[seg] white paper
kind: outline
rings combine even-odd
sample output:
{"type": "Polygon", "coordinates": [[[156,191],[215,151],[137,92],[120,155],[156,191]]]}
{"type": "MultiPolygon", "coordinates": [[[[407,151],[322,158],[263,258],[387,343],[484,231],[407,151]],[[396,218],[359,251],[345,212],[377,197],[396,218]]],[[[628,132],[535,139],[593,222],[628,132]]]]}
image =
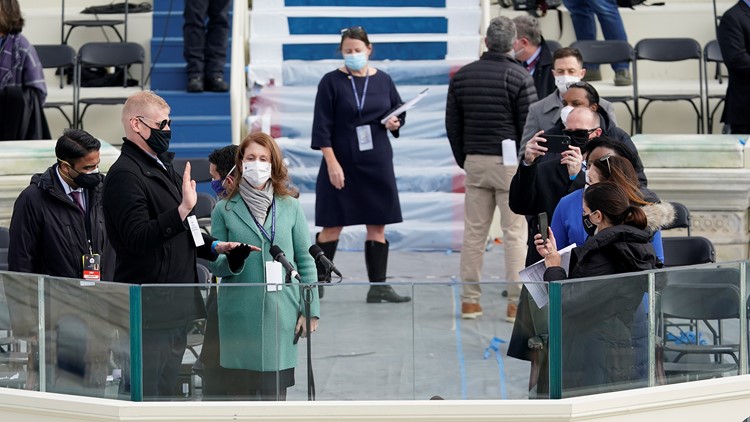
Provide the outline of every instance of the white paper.
{"type": "Polygon", "coordinates": [[[203,239],[202,234],[199,227],[196,216],[190,215],[187,219],[188,225],[190,230],[196,247],[203,246],[205,243],[203,239]]]}
{"type": "Polygon", "coordinates": [[[274,261],[266,261],[265,263],[267,290],[270,292],[281,291],[283,286],[283,278],[282,274],[283,270],[281,263],[274,261]]]}
{"type": "MultiPolygon", "coordinates": [[[[546,269],[543,259],[521,270],[519,274],[521,281],[526,282],[539,282],[544,281],[544,273],[546,269]]],[[[547,285],[542,283],[524,283],[525,286],[539,308],[545,306],[549,301],[547,289],[547,285]]],[[[572,249],[577,245],[574,243],[558,251],[561,256],[561,265],[568,274],[570,262],[570,257],[572,249]]]]}
{"type": "Polygon", "coordinates": [[[399,107],[394,111],[383,118],[380,122],[381,124],[385,124],[391,117],[400,115],[402,113],[414,107],[426,94],[430,87],[426,88],[413,98],[399,107]]]}
{"type": "Polygon", "coordinates": [[[503,164],[507,166],[517,166],[519,162],[516,149],[516,144],[514,140],[510,139],[506,139],[502,141],[502,150],[503,164]]]}

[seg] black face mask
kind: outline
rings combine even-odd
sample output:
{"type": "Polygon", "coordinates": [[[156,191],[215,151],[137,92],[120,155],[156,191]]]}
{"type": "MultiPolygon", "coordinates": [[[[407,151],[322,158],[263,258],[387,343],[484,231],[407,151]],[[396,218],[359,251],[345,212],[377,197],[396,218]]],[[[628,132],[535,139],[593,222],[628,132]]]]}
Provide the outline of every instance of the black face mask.
{"type": "Polygon", "coordinates": [[[590,215],[594,212],[582,216],[582,220],[584,229],[588,236],[590,237],[594,236],[597,228],[597,225],[593,224],[590,219],[590,215]]]}
{"type": "MultiPolygon", "coordinates": [[[[60,161],[70,167],[70,171],[76,173],[77,175],[71,179],[76,186],[86,189],[93,189],[103,182],[104,176],[97,170],[92,173],[83,173],[76,170],[66,161],[60,161]]],[[[70,178],[70,173],[69,171],[68,176],[70,178]]]]}
{"type": "Polygon", "coordinates": [[[168,150],[171,138],[171,130],[163,130],[151,128],[151,133],[148,139],[145,138],[139,133],[141,137],[157,156],[167,151],[168,150]]]}
{"type": "Polygon", "coordinates": [[[588,130],[584,129],[574,130],[566,130],[568,129],[562,131],[564,135],[570,136],[572,145],[580,147],[584,145],[588,140],[590,135],[595,129],[588,130]]]}
{"type": "Polygon", "coordinates": [[[85,189],[93,189],[100,185],[103,181],[103,175],[98,172],[96,173],[80,173],[72,179],[76,185],[85,189]]]}

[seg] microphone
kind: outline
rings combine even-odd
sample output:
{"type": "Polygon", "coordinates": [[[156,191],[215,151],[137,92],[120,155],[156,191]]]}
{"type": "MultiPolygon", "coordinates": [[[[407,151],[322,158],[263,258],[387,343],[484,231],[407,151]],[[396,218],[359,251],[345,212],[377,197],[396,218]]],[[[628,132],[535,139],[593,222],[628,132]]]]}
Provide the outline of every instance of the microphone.
{"type": "Polygon", "coordinates": [[[323,251],[317,244],[310,245],[309,251],[310,255],[314,258],[315,261],[319,263],[325,267],[327,273],[329,274],[332,272],[339,276],[341,278],[343,278],[341,272],[337,269],[335,265],[331,260],[326,257],[323,251]]]}
{"type": "Polygon", "coordinates": [[[270,248],[270,253],[273,259],[278,262],[283,266],[286,271],[288,276],[296,278],[297,280],[301,282],[301,278],[290,262],[287,259],[284,253],[279,246],[273,244],[270,248]]]}

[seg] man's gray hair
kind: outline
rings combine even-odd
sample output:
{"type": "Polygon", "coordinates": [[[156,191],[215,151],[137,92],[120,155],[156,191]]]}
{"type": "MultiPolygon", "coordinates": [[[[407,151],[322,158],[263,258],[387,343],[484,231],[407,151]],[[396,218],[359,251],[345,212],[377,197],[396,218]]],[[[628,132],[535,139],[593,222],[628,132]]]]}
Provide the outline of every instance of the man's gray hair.
{"type": "Polygon", "coordinates": [[[513,43],[516,38],[516,27],[512,20],[505,16],[501,16],[492,19],[487,29],[486,36],[486,44],[489,51],[493,52],[506,53],[512,50],[513,43]]]}
{"type": "Polygon", "coordinates": [[[540,29],[538,20],[531,15],[525,14],[513,18],[513,22],[515,23],[517,32],[517,38],[527,38],[531,44],[538,47],[542,41],[542,34],[540,29]]]}

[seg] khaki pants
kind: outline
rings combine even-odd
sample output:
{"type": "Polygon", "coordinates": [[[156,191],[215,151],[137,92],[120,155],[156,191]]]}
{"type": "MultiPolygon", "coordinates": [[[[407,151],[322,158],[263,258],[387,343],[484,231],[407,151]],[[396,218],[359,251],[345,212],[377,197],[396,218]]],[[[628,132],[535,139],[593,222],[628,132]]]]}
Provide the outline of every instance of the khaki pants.
{"type": "MultiPolygon", "coordinates": [[[[513,213],[509,207],[509,187],[516,170],[516,166],[503,166],[501,156],[481,155],[468,155],[465,161],[464,168],[466,172],[465,185],[465,213],[464,236],[460,264],[462,282],[477,282],[481,280],[482,267],[488,232],[496,206],[500,212],[500,221],[503,233],[503,241],[505,260],[505,281],[519,281],[518,272],[524,267],[527,244],[527,223],[524,216],[513,213]]],[[[463,284],[462,303],[478,303],[481,295],[480,284],[463,284]]],[[[520,292],[520,284],[508,285],[508,301],[517,302],[520,292]]]]}

